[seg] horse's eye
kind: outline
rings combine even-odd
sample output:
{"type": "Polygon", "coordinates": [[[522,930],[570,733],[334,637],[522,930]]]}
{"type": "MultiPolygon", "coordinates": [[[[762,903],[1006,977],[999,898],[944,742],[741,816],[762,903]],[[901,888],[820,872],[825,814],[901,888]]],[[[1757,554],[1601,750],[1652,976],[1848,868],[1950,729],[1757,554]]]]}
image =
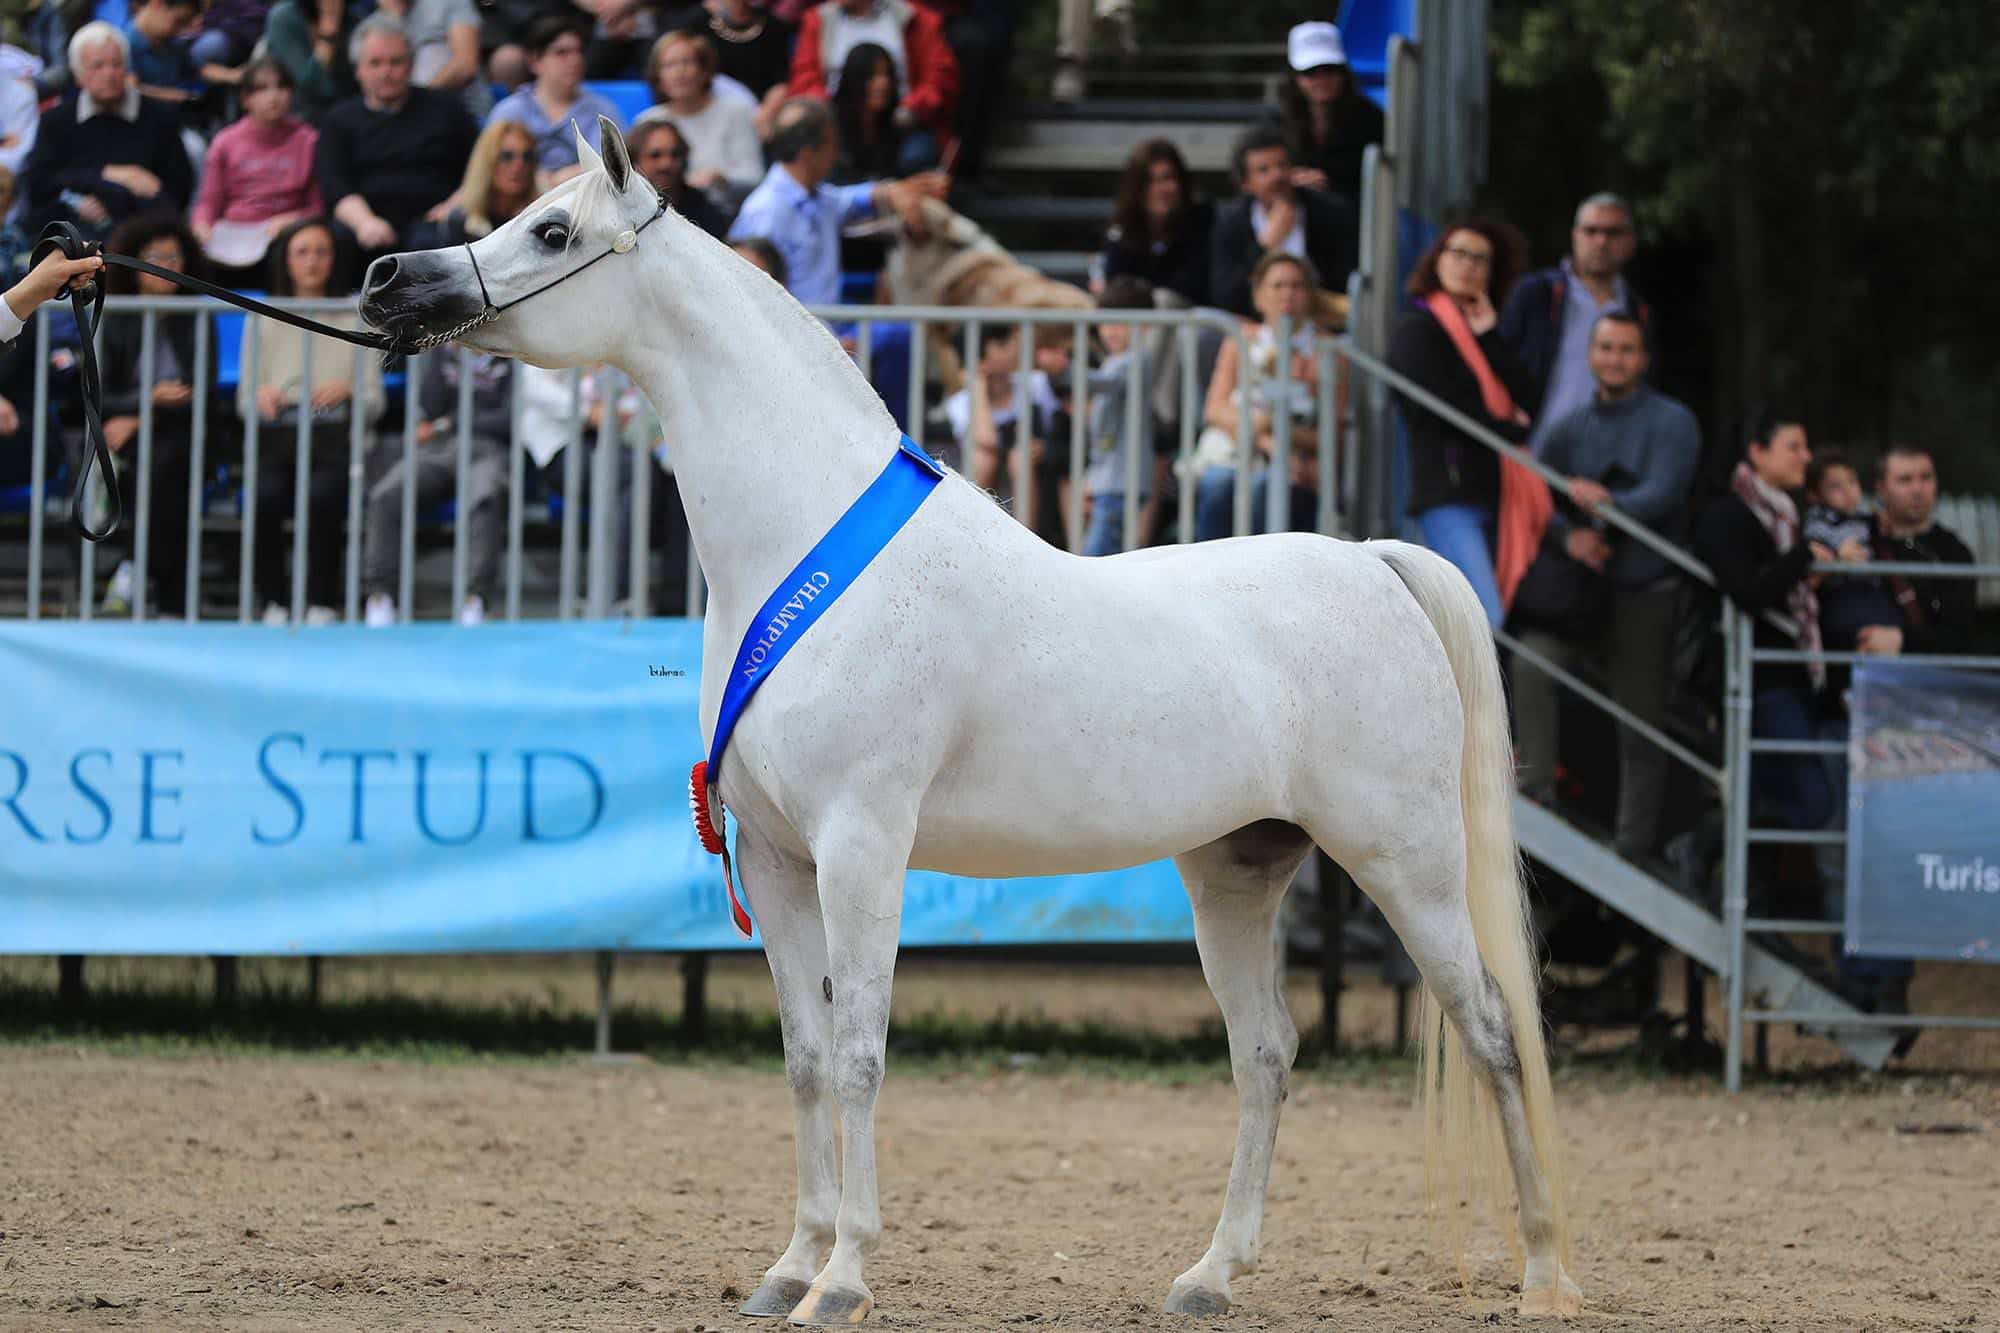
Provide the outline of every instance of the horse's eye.
{"type": "Polygon", "coordinates": [[[568,240],[568,230],[563,224],[556,222],[548,222],[536,228],[534,234],[546,245],[552,249],[563,249],[568,240]]]}

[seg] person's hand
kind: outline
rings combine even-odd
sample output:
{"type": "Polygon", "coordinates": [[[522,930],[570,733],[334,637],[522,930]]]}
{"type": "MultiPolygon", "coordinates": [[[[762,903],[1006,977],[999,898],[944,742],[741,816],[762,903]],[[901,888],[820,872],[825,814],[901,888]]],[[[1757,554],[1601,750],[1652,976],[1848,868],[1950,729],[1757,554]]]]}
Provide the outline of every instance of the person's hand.
{"type": "Polygon", "coordinates": [[[8,304],[19,318],[25,319],[36,307],[70,289],[82,290],[104,269],[102,256],[92,255],[76,260],[68,260],[59,249],[52,249],[9,293],[8,304]]]}
{"type": "Polygon", "coordinates": [[[20,424],[19,412],[10,401],[3,396],[0,396],[0,435],[11,436],[18,431],[20,424]]]}
{"type": "Polygon", "coordinates": [[[906,103],[896,107],[892,113],[891,122],[893,127],[899,131],[907,132],[917,124],[916,114],[906,103]]]}
{"type": "Polygon", "coordinates": [[[287,397],[284,390],[278,386],[266,385],[257,389],[256,400],[258,415],[265,420],[276,420],[287,404],[287,397]]]}
{"type": "Polygon", "coordinates": [[[711,167],[698,172],[688,173],[685,177],[685,184],[690,188],[705,192],[725,181],[725,175],[720,169],[711,167]]]}
{"type": "Polygon", "coordinates": [[[1585,509],[1593,509],[1611,501],[1611,494],[1607,488],[1597,482],[1582,478],[1570,478],[1567,488],[1569,496],[1574,503],[1585,509]]]}
{"type": "Polygon", "coordinates": [[[93,225],[101,225],[109,221],[109,211],[95,195],[81,195],[75,207],[76,214],[84,221],[93,225]]]}
{"type": "Polygon", "coordinates": [[[156,407],[174,408],[184,406],[192,401],[193,393],[190,385],[178,380],[162,380],[155,384],[152,394],[152,401],[156,407]]]}
{"type": "Polygon", "coordinates": [[[371,216],[355,229],[356,238],[365,250],[377,250],[384,249],[396,243],[397,238],[395,228],[379,217],[371,216]]]}
{"type": "Polygon", "coordinates": [[[102,178],[122,186],[134,194],[147,198],[157,196],[162,188],[162,182],[156,174],[144,167],[131,164],[116,164],[104,168],[101,173],[102,178]]]}
{"type": "Polygon", "coordinates": [[[1292,485],[1313,488],[1317,488],[1319,459],[1316,452],[1296,450],[1291,454],[1289,465],[1290,480],[1292,485]]]}
{"type": "Polygon", "coordinates": [[[1590,528],[1573,528],[1565,538],[1565,549],[1572,559],[1597,572],[1602,572],[1612,556],[1612,547],[1602,533],[1590,528]]]}
{"type": "Polygon", "coordinates": [[[1858,631],[1856,650],[1862,654],[1890,656],[1900,654],[1904,643],[1904,630],[1899,626],[1868,625],[1858,631]]]}
{"type": "Polygon", "coordinates": [[[1872,557],[1872,551],[1866,543],[1857,538],[1850,538],[1838,546],[1837,555],[1841,561],[1852,563],[1868,562],[1872,557]]]}
{"type": "Polygon", "coordinates": [[[126,415],[112,418],[103,422],[103,429],[106,446],[113,452],[121,451],[136,435],[140,419],[134,415],[126,415]]]}
{"type": "Polygon", "coordinates": [[[206,246],[212,238],[214,228],[211,223],[192,221],[188,224],[190,230],[199,242],[206,246]]]}
{"type": "Polygon", "coordinates": [[[262,224],[267,236],[273,239],[301,215],[295,214],[281,214],[268,220],[262,224]]]}
{"type": "Polygon", "coordinates": [[[437,431],[431,419],[425,418],[417,422],[414,433],[417,444],[426,445],[432,442],[437,436],[437,431]]]}
{"type": "Polygon", "coordinates": [[[1836,562],[1837,557],[1835,552],[1819,541],[1811,541],[1809,544],[1814,561],[1818,563],[1831,563],[1836,562]]]}
{"type": "Polygon", "coordinates": [[[1047,445],[1045,440],[1040,438],[1033,438],[1030,442],[1029,456],[1031,464],[1038,468],[1044,463],[1047,455],[1047,445]]]}
{"type": "Polygon", "coordinates": [[[448,198],[429,209],[424,215],[426,222],[439,223],[446,221],[452,209],[452,201],[448,198]]]}
{"type": "Polygon", "coordinates": [[[1477,337],[1494,328],[1497,323],[1497,315],[1488,293],[1481,288],[1468,298],[1458,298],[1465,315],[1470,331],[1477,337]]]}
{"type": "Polygon", "coordinates": [[[946,173],[935,169],[907,176],[896,184],[903,190],[912,193],[920,199],[929,198],[944,200],[949,194],[951,179],[946,173]]]}
{"type": "Polygon", "coordinates": [[[1267,251],[1281,248],[1297,222],[1297,207],[1294,197],[1288,196],[1267,209],[1265,227],[1259,238],[1261,248],[1267,251]]]}
{"type": "Polygon", "coordinates": [[[1329,179],[1324,172],[1316,168],[1300,166],[1294,166],[1291,172],[1290,179],[1293,187],[1325,190],[1329,188],[1329,179]]]}
{"type": "Polygon", "coordinates": [[[344,381],[332,381],[315,386],[310,396],[310,406],[316,410],[332,407],[349,401],[351,397],[351,384],[344,381]]]}
{"type": "Polygon", "coordinates": [[[8,133],[0,133],[0,150],[11,149],[19,144],[19,135],[10,132],[8,133]]]}

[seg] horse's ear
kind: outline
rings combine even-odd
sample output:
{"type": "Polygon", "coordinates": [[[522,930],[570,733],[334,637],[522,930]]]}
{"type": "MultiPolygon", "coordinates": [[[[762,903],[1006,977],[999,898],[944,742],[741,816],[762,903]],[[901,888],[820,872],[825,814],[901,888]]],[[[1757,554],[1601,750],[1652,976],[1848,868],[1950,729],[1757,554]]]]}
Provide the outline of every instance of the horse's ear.
{"type": "Polygon", "coordinates": [[[576,137],[579,163],[586,172],[601,168],[605,165],[598,153],[587,141],[580,126],[573,120],[571,124],[576,137]]]}
{"type": "Polygon", "coordinates": [[[603,164],[615,190],[621,193],[625,190],[631,173],[631,165],[623,135],[614,122],[600,114],[598,120],[603,164]]]}

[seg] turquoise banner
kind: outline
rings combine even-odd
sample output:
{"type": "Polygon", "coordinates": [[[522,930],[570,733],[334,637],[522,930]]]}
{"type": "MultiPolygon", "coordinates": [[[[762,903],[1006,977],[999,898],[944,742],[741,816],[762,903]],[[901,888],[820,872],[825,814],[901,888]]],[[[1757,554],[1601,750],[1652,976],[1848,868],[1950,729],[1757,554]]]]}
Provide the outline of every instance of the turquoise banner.
{"type": "MultiPolygon", "coordinates": [[[[703,753],[698,724],[700,623],[660,620],[283,631],[261,626],[10,622],[0,632],[0,953],[311,954],[599,949],[716,950],[746,947],[730,928],[718,860],[701,852],[686,811],[687,769],[703,753]]],[[[1192,940],[1192,914],[1169,861],[1109,874],[993,881],[911,873],[906,886],[903,941],[919,946],[1192,940]]]]}

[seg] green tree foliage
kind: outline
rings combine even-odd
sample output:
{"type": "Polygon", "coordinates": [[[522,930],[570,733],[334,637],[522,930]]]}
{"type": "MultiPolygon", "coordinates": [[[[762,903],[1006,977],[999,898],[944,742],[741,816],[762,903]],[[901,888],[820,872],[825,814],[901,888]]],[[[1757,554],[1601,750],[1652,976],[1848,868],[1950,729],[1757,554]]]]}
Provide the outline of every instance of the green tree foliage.
{"type": "Polygon", "coordinates": [[[1562,249],[1569,205],[1585,191],[1608,184],[1634,197],[1648,246],[1682,256],[1676,277],[1703,333],[1691,379],[1707,387],[1710,418],[1727,418],[1758,398],[1798,402],[1809,411],[1820,438],[1865,446],[1899,436],[1927,441],[1949,458],[1948,485],[2000,490],[1992,369],[2000,358],[2000,246],[1993,235],[2000,182],[2000,4],[1980,0],[1496,0],[1493,18],[1496,82],[1491,201],[1528,223],[1543,258],[1562,249]]]}

